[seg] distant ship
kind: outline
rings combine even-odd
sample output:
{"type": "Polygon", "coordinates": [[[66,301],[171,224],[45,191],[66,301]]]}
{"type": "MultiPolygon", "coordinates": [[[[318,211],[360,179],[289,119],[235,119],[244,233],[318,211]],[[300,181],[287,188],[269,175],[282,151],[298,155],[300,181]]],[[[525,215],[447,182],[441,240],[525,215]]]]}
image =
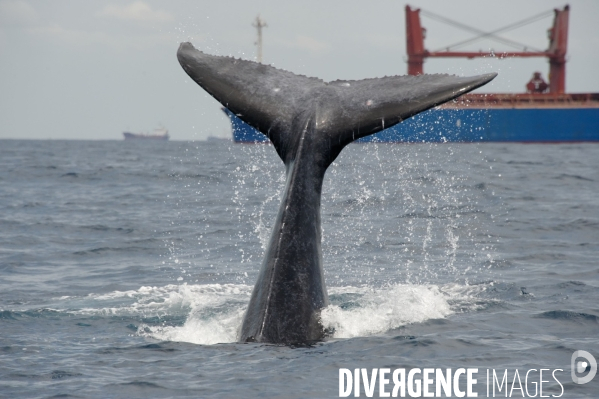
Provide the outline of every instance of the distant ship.
{"type": "Polygon", "coordinates": [[[152,134],[139,133],[123,132],[124,138],[126,140],[148,139],[153,140],[165,140],[163,141],[169,140],[170,137],[167,129],[163,128],[159,128],[154,130],[152,134]]]}
{"type": "Polygon", "coordinates": [[[206,141],[211,142],[229,142],[233,140],[229,137],[224,137],[212,136],[212,135],[207,137],[206,141]]]}
{"type": "MultiPolygon", "coordinates": [[[[406,6],[406,23],[408,62],[408,75],[422,75],[424,59],[432,57],[463,57],[467,58],[484,57],[544,57],[549,59],[550,69],[549,82],[545,82],[539,72],[535,72],[532,78],[526,85],[526,93],[467,94],[453,101],[422,113],[406,121],[373,135],[362,138],[357,142],[415,143],[420,142],[518,142],[545,143],[568,142],[599,142],[599,93],[565,93],[565,73],[569,11],[569,6],[547,12],[554,15],[554,22],[548,33],[550,39],[549,48],[544,51],[529,51],[496,53],[453,51],[449,50],[430,52],[424,46],[425,31],[420,22],[420,10],[406,6]]],[[[238,143],[268,143],[269,139],[228,110],[224,109],[231,122],[234,141],[238,143]]],[[[447,18],[426,12],[430,16],[447,20],[447,18]]],[[[527,19],[533,22],[536,17],[527,19]]],[[[492,35],[487,33],[480,36],[492,35]]]]}

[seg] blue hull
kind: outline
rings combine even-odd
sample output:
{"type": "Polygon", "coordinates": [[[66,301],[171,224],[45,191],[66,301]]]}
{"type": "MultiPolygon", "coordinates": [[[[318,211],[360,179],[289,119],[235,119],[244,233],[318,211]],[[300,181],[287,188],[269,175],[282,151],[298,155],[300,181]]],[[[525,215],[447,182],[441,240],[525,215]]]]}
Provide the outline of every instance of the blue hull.
{"type": "MultiPolygon", "coordinates": [[[[379,133],[357,140],[359,142],[408,143],[429,142],[588,142],[599,141],[599,108],[519,108],[459,109],[450,108],[446,109],[431,109],[379,133]]],[[[228,110],[224,109],[231,121],[234,141],[247,143],[268,142],[268,138],[242,121],[228,110]]]]}

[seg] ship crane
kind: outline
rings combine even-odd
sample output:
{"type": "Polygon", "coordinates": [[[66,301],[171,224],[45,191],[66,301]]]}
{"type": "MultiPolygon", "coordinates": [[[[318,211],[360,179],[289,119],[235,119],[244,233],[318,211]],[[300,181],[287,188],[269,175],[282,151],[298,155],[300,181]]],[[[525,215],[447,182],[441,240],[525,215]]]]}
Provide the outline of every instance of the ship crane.
{"type": "MultiPolygon", "coordinates": [[[[423,74],[423,65],[426,58],[454,57],[471,59],[477,57],[547,57],[550,65],[548,89],[550,93],[557,94],[565,93],[566,57],[568,32],[569,6],[567,5],[562,9],[557,9],[546,12],[489,32],[484,31],[421,9],[413,9],[407,4],[406,9],[406,33],[408,60],[408,75],[415,75],[423,74]],[[421,26],[420,13],[426,16],[468,31],[478,35],[474,38],[459,42],[435,51],[430,51],[425,48],[424,43],[426,29],[421,26]],[[520,27],[546,17],[552,14],[554,15],[553,25],[548,32],[550,42],[547,50],[539,50],[499,36],[497,34],[520,27]],[[500,52],[492,51],[484,52],[452,51],[456,48],[482,38],[492,39],[512,47],[520,48],[522,51],[508,51],[500,52]]],[[[539,85],[534,82],[535,88],[539,85]]]]}

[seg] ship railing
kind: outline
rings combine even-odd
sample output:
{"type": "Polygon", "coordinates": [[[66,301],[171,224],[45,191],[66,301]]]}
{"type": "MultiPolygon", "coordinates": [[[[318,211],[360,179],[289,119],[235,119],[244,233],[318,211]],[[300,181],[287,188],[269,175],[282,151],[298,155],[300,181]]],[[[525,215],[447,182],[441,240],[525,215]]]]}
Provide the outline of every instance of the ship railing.
{"type": "Polygon", "coordinates": [[[468,107],[477,108],[492,108],[496,107],[507,108],[530,107],[551,107],[555,106],[574,107],[590,107],[595,108],[599,107],[599,93],[522,93],[514,94],[504,93],[483,94],[475,93],[477,94],[467,94],[440,107],[445,108],[464,108],[468,107]]]}

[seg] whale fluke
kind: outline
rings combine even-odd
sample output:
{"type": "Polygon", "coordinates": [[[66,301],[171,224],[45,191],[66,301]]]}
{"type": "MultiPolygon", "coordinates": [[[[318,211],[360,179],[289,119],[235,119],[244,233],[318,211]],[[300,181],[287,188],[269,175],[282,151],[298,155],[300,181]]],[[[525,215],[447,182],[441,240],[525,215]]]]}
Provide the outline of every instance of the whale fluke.
{"type": "Polygon", "coordinates": [[[320,214],[320,201],[323,178],[327,168],[346,145],[359,138],[379,132],[421,112],[456,98],[489,82],[495,77],[496,73],[470,77],[459,77],[447,75],[395,76],[354,81],[339,80],[328,82],[315,78],[298,75],[263,64],[227,57],[209,55],[197,50],[189,43],[182,43],[177,53],[178,60],[187,74],[217,100],[244,121],[269,137],[286,168],[287,180],[281,204],[257,282],[254,288],[240,334],[240,341],[297,344],[310,343],[324,338],[319,311],[329,304],[322,269],[320,214]]]}

